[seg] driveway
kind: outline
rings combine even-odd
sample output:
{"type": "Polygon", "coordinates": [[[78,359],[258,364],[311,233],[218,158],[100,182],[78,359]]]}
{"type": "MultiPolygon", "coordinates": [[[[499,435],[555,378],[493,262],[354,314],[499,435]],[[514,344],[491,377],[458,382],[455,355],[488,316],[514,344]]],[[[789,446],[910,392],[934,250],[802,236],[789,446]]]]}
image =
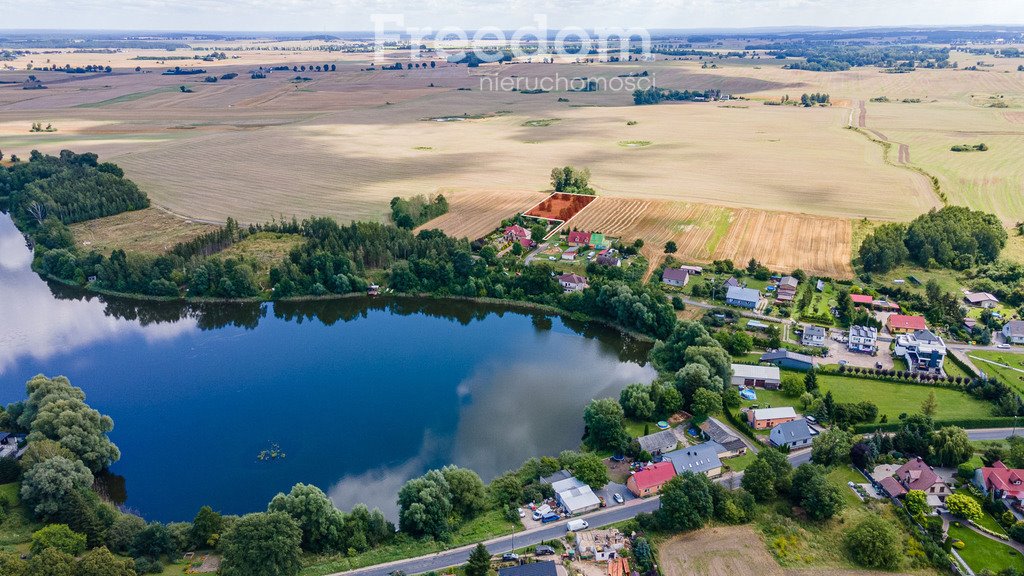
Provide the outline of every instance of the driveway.
{"type": "Polygon", "coordinates": [[[831,336],[839,331],[833,331],[825,342],[828,349],[828,356],[826,362],[830,364],[835,364],[845,360],[851,366],[874,368],[877,363],[881,363],[884,369],[894,369],[894,361],[889,352],[886,344],[880,343],[880,349],[875,356],[866,353],[854,352],[849,351],[846,343],[836,341],[831,336]]]}

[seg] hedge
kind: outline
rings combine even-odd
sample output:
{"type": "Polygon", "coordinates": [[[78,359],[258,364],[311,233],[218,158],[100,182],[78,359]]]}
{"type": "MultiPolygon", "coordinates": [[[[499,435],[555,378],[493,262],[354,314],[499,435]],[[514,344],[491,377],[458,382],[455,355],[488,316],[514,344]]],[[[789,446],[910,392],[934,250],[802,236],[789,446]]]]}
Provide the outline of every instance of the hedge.
{"type": "Polygon", "coordinates": [[[953,353],[949,353],[946,357],[947,360],[951,361],[962,370],[966,373],[972,375],[975,379],[980,377],[972,367],[961,361],[961,359],[957,355],[953,353]]]}
{"type": "Polygon", "coordinates": [[[750,428],[748,424],[739,421],[733,409],[726,407],[724,411],[726,418],[738,431],[747,436],[754,441],[757,446],[760,442],[760,440],[754,432],[750,428]]]}
{"type": "Polygon", "coordinates": [[[936,380],[916,378],[917,377],[908,378],[878,373],[889,371],[885,369],[881,369],[857,367],[847,367],[841,366],[837,368],[829,366],[821,366],[816,369],[819,374],[824,374],[876,380],[901,384],[913,385],[951,389],[962,391],[966,390],[967,381],[962,382],[950,381],[948,377],[936,380]]]}
{"type": "MultiPolygon", "coordinates": [[[[934,423],[937,428],[948,426],[956,426],[967,429],[988,428],[999,428],[1012,427],[1016,421],[1013,417],[986,417],[978,418],[935,420],[934,423]]],[[[902,424],[901,420],[896,422],[859,424],[854,426],[854,432],[859,434],[875,432],[875,431],[892,432],[898,430],[902,424]]]]}

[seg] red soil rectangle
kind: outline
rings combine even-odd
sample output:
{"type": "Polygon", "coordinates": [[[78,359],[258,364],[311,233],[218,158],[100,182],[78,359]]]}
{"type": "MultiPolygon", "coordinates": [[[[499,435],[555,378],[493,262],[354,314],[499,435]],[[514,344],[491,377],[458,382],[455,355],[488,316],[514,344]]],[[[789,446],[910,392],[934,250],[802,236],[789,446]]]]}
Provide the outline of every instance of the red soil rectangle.
{"type": "Polygon", "coordinates": [[[597,197],[593,196],[555,192],[526,213],[524,215],[554,220],[567,221],[584,208],[597,197]]]}

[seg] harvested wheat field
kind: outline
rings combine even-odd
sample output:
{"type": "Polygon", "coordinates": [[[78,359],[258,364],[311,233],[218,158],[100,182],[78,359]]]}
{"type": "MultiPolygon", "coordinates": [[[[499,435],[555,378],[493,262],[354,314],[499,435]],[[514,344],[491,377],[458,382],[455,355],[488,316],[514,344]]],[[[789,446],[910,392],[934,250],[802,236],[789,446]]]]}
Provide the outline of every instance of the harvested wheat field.
{"type": "Polygon", "coordinates": [[[86,251],[93,249],[103,253],[109,253],[116,248],[131,252],[157,254],[164,253],[176,244],[213,230],[218,227],[181,218],[155,208],[148,208],[70,225],[75,239],[86,251]]]}
{"type": "Polygon", "coordinates": [[[737,211],[728,232],[719,244],[713,255],[713,259],[730,259],[741,265],[753,257],[773,270],[786,271],[801,268],[807,273],[839,278],[852,278],[853,272],[850,261],[852,236],[852,225],[850,220],[791,213],[769,212],[758,210],[741,209],[737,211]]]}
{"type": "Polygon", "coordinates": [[[709,528],[677,536],[658,545],[660,569],[667,576],[807,576],[821,574],[848,576],[872,576],[882,574],[889,576],[901,576],[893,572],[878,572],[830,568],[826,570],[781,568],[767,551],[759,534],[750,525],[724,528],[709,528]]]}
{"type": "Polygon", "coordinates": [[[651,260],[657,258],[662,252],[665,243],[671,240],[677,243],[679,256],[696,261],[707,261],[728,228],[730,219],[730,210],[721,207],[681,202],[605,197],[599,197],[590,207],[570,222],[570,226],[577,229],[600,232],[629,241],[639,238],[644,240],[644,254],[651,260]]]}
{"type": "Polygon", "coordinates": [[[440,229],[450,236],[474,239],[482,237],[496,228],[502,220],[529,209],[544,197],[543,193],[518,190],[457,191],[441,190],[449,202],[449,212],[424,224],[420,229],[440,229]]]}

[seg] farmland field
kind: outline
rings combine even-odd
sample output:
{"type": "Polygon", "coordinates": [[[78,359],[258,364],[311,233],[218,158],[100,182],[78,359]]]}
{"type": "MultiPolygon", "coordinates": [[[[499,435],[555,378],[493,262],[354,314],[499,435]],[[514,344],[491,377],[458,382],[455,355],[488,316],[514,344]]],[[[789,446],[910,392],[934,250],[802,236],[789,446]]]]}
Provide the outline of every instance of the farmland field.
{"type": "Polygon", "coordinates": [[[442,191],[449,203],[449,212],[422,225],[419,229],[441,229],[451,236],[475,239],[483,236],[495,229],[503,219],[509,218],[517,213],[526,211],[544,197],[541,193],[518,190],[496,191],[477,190],[456,192],[442,191]]]}
{"type": "Polygon", "coordinates": [[[594,195],[580,195],[555,192],[528,211],[525,215],[552,220],[567,221],[585,208],[596,199],[594,195]]]}
{"type": "Polygon", "coordinates": [[[115,249],[121,249],[127,252],[137,252],[155,254],[164,253],[176,244],[216,229],[216,227],[178,217],[155,208],[147,208],[74,224],[70,226],[76,242],[87,251],[91,249],[108,254],[115,249]]]}
{"type": "Polygon", "coordinates": [[[719,243],[713,259],[730,259],[737,263],[743,263],[753,257],[773,270],[788,271],[801,267],[807,273],[839,278],[852,278],[853,272],[850,262],[852,230],[850,220],[800,214],[772,212],[744,209],[738,211],[727,236],[719,243]]]}

